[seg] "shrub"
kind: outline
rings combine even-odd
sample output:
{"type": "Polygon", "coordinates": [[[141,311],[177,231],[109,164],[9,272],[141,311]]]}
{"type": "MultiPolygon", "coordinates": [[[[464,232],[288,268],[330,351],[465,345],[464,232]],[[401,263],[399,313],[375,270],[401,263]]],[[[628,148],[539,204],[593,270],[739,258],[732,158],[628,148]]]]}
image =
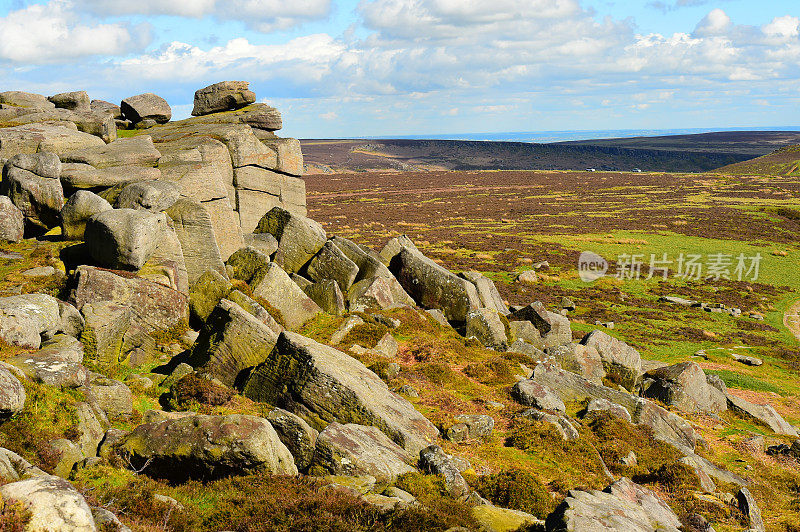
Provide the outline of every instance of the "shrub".
{"type": "Polygon", "coordinates": [[[28,523],[31,518],[31,513],[22,504],[17,502],[6,501],[0,513],[0,532],[24,532],[28,523]]]}
{"type": "Polygon", "coordinates": [[[514,371],[510,362],[502,357],[496,357],[483,362],[471,364],[464,368],[464,373],[483,384],[500,384],[507,383],[513,380],[514,371]]]}
{"type": "Polygon", "coordinates": [[[387,326],[374,321],[368,322],[353,327],[342,340],[340,346],[347,347],[356,344],[366,348],[371,348],[376,346],[378,342],[382,339],[389,330],[387,326]]]}
{"type": "Polygon", "coordinates": [[[499,473],[476,478],[476,491],[493,503],[500,506],[530,513],[540,518],[544,518],[555,509],[556,503],[546,488],[537,478],[527,471],[517,469],[513,469],[499,473]]]}
{"type": "Polygon", "coordinates": [[[651,473],[668,463],[673,462],[679,457],[679,453],[672,447],[655,439],[650,428],[639,425],[635,425],[606,413],[598,414],[588,425],[597,438],[596,445],[598,451],[606,464],[614,473],[631,476],[651,473]],[[633,467],[626,466],[622,463],[622,459],[628,456],[632,450],[637,456],[637,465],[633,467]]]}
{"type": "Polygon", "coordinates": [[[186,410],[198,405],[218,406],[227,403],[235,395],[234,391],[226,387],[216,384],[209,380],[199,377],[195,374],[189,374],[178,380],[171,388],[166,399],[168,406],[175,410],[186,410]]]}

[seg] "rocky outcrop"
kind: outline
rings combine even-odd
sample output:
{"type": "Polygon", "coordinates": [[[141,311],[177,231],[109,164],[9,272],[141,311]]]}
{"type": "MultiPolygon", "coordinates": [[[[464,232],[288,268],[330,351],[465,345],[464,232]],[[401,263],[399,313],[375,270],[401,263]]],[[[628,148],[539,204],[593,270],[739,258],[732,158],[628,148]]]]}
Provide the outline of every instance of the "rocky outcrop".
{"type": "Polygon", "coordinates": [[[665,404],[676,407],[687,412],[709,412],[716,413],[726,410],[726,397],[721,391],[707,383],[706,376],[701,367],[693,362],[686,362],[652,370],[646,373],[647,380],[644,384],[642,392],[643,396],[656,399],[665,404]]]}
{"type": "Polygon", "coordinates": [[[767,426],[776,433],[779,434],[797,437],[799,432],[790,424],[769,404],[764,405],[752,403],[728,392],[727,397],[727,404],[729,409],[742,416],[756,421],[767,426]]]}
{"type": "Polygon", "coordinates": [[[274,317],[281,322],[290,330],[297,330],[323,310],[311,299],[303,291],[287,274],[282,268],[275,263],[270,263],[263,272],[263,276],[252,288],[255,296],[263,298],[279,316],[274,317]]]}
{"type": "Polygon", "coordinates": [[[83,240],[87,221],[94,215],[103,212],[111,210],[112,208],[108,201],[93,193],[85,190],[77,190],[66,202],[61,210],[61,218],[62,234],[66,240],[83,240]]]}
{"type": "Polygon", "coordinates": [[[392,482],[400,475],[414,471],[410,464],[414,461],[410,454],[391,440],[377,428],[354,424],[343,424],[332,422],[318,436],[314,456],[311,467],[314,472],[324,472],[329,474],[350,476],[371,475],[381,482],[392,482]]]}
{"type": "Polygon", "coordinates": [[[633,390],[641,380],[641,356],[637,351],[625,343],[599,330],[593,330],[580,341],[583,346],[595,348],[602,360],[604,368],[608,376],[628,389],[633,390]]]}
{"type": "Polygon", "coordinates": [[[508,339],[505,326],[496,310],[487,308],[481,308],[469,312],[466,317],[466,337],[473,337],[484,346],[501,351],[506,350],[508,343],[508,339]]]}
{"type": "Polygon", "coordinates": [[[296,475],[297,469],[292,456],[267,419],[244,415],[213,416],[196,415],[177,419],[140,425],[124,438],[119,447],[121,453],[126,454],[134,467],[144,468],[143,473],[156,477],[177,481],[192,478],[207,480],[229,476],[257,473],[296,475]]]}
{"type": "Polygon", "coordinates": [[[304,418],[315,428],[322,429],[330,422],[353,423],[377,427],[399,445],[414,454],[434,441],[439,431],[406,400],[391,392],[380,378],[355,359],[335,349],[318,343],[295,333],[283,332],[279,338],[276,346],[264,363],[254,369],[243,393],[251,399],[276,404],[304,418]]]}
{"type": "Polygon", "coordinates": [[[288,273],[297,273],[326,244],[326,232],[319,223],[305,217],[298,215],[279,207],[274,207],[262,217],[253,233],[267,233],[272,235],[278,240],[278,249],[274,258],[275,262],[288,273]]]}
{"type": "Polygon", "coordinates": [[[280,439],[289,450],[294,458],[298,471],[305,471],[311,464],[315,451],[317,438],[319,433],[300,417],[280,408],[275,408],[266,417],[276,431],[280,439]]]}
{"type": "Polygon", "coordinates": [[[39,349],[43,338],[49,338],[59,330],[61,326],[58,301],[51,296],[43,294],[25,294],[23,295],[0,298],[0,339],[11,345],[34,349],[39,349]]]}
{"type": "Polygon", "coordinates": [[[54,153],[39,153],[37,154],[20,154],[12,157],[3,165],[2,178],[0,185],[0,194],[7,196],[22,213],[27,223],[40,230],[46,230],[59,224],[59,215],[64,202],[63,188],[60,181],[61,167],[61,161],[54,153]]]}

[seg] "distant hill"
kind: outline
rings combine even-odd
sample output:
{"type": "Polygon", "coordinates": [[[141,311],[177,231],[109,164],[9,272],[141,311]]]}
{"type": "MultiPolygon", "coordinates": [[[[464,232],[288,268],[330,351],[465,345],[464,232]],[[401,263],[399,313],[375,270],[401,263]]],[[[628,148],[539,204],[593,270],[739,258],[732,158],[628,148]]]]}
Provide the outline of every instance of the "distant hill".
{"type": "Polygon", "coordinates": [[[544,144],[517,142],[434,140],[391,139],[381,140],[363,140],[309,139],[301,141],[308,173],[324,173],[353,171],[472,170],[584,170],[590,168],[603,171],[635,171],[703,172],[745,161],[769,153],[781,146],[800,143],[800,132],[731,132],[577,141],[544,144]]]}
{"type": "Polygon", "coordinates": [[[771,153],[752,159],[718,168],[718,172],[737,175],[757,175],[780,176],[800,176],[800,144],[795,144],[780,148],[771,153]]]}

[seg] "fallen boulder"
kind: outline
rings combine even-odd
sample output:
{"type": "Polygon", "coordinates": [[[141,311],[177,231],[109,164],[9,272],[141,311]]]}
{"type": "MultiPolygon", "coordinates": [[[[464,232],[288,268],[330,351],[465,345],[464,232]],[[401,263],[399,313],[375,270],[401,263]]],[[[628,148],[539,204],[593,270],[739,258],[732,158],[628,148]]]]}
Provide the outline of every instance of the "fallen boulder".
{"type": "Polygon", "coordinates": [[[505,351],[508,346],[508,338],[505,326],[496,310],[487,308],[481,308],[468,312],[466,319],[466,338],[473,337],[484,346],[501,351],[505,351]]]}
{"type": "Polygon", "coordinates": [[[266,419],[245,415],[212,416],[196,415],[137,426],[119,445],[119,451],[128,457],[133,467],[142,468],[145,474],[174,481],[190,479],[211,480],[228,476],[261,473],[280,475],[297,475],[297,468],[290,452],[280,440],[274,428],[266,419]]]}
{"type": "Polygon", "coordinates": [[[43,294],[25,294],[0,298],[0,339],[11,345],[34,349],[38,349],[41,345],[42,339],[51,337],[60,329],[60,318],[58,301],[51,296],[43,294]]]}
{"type": "Polygon", "coordinates": [[[57,530],[80,532],[96,532],[97,528],[90,508],[81,494],[68,482],[56,476],[44,475],[11,483],[0,487],[0,494],[4,501],[14,500],[20,502],[31,514],[31,518],[26,526],[26,530],[34,531],[57,530]]]}
{"type": "Polygon", "coordinates": [[[633,390],[641,381],[642,368],[640,353],[624,342],[615,338],[600,330],[594,330],[585,336],[581,341],[582,345],[595,348],[602,359],[604,368],[608,376],[628,389],[633,390]]]}
{"type": "Polygon", "coordinates": [[[674,406],[686,412],[707,412],[718,413],[727,409],[726,398],[724,394],[716,388],[707,383],[706,376],[701,367],[693,362],[685,362],[649,371],[645,375],[653,381],[648,381],[642,391],[642,395],[649,398],[656,399],[667,405],[674,406]]]}
{"type": "Polygon", "coordinates": [[[337,282],[342,292],[347,292],[350,288],[355,280],[358,273],[358,266],[352,261],[331,241],[327,241],[311,260],[306,268],[307,274],[310,279],[317,282],[329,279],[337,282]]]}
{"type": "Polygon", "coordinates": [[[169,104],[162,98],[152,93],[145,93],[123,99],[120,105],[120,109],[122,116],[125,120],[129,120],[132,124],[136,124],[145,120],[149,119],[153,120],[157,123],[162,124],[170,121],[172,114],[169,104]]]}
{"type": "Polygon", "coordinates": [[[249,83],[244,81],[222,81],[208,86],[195,92],[194,99],[194,107],[192,111],[192,116],[197,116],[224,111],[238,109],[255,102],[256,98],[255,93],[249,90],[249,83]]]}
{"type": "Polygon", "coordinates": [[[100,265],[116,269],[131,270],[140,270],[152,255],[158,245],[167,224],[165,215],[130,209],[114,209],[95,214],[87,220],[84,236],[91,255],[100,265]]]}
{"type": "Polygon", "coordinates": [[[264,299],[271,307],[268,311],[274,311],[281,316],[273,316],[291,330],[297,330],[308,321],[320,313],[322,309],[310,298],[302,290],[277,263],[270,263],[264,271],[261,280],[251,288],[254,295],[264,299]]]}
{"type": "Polygon", "coordinates": [[[770,405],[766,404],[762,405],[752,403],[728,392],[727,397],[727,405],[729,409],[738,414],[747,418],[752,419],[767,426],[777,434],[779,434],[797,437],[799,432],[790,424],[770,405]]]}
{"type": "Polygon", "coordinates": [[[107,211],[112,210],[112,206],[103,198],[93,193],[86,190],[77,190],[66,202],[61,210],[61,216],[62,234],[65,239],[78,241],[83,240],[87,221],[91,217],[96,214],[107,211]]]}
{"type": "Polygon", "coordinates": [[[28,223],[41,230],[49,229],[59,224],[59,215],[64,202],[63,189],[60,181],[61,163],[58,157],[52,153],[40,153],[36,154],[20,154],[12,157],[3,165],[2,178],[0,185],[0,194],[7,196],[22,213],[28,223]]]}
{"type": "Polygon", "coordinates": [[[382,380],[357,360],[339,351],[292,332],[285,331],[279,337],[276,347],[269,355],[265,362],[254,369],[244,389],[244,394],[253,400],[268,402],[284,408],[304,418],[315,428],[323,428],[329,422],[355,423],[377,427],[394,441],[412,453],[416,453],[436,439],[439,431],[406,400],[391,392],[382,380]]]}
{"type": "Polygon", "coordinates": [[[414,461],[410,454],[391,440],[376,427],[353,424],[342,424],[333,422],[320,432],[316,442],[316,448],[310,471],[316,473],[351,476],[371,475],[381,482],[393,482],[399,475],[415,471],[410,464],[414,461]]]}
{"type": "Polygon", "coordinates": [[[82,111],[87,112],[91,110],[91,104],[88,94],[84,91],[74,91],[55,94],[47,98],[47,100],[53,103],[56,108],[62,108],[77,111],[82,111]]]}
{"type": "Polygon", "coordinates": [[[308,218],[290,212],[280,207],[275,207],[264,215],[253,233],[267,233],[272,235],[278,240],[278,249],[274,258],[275,262],[288,273],[296,273],[324,246],[327,240],[325,231],[319,223],[308,218]]]}
{"type": "Polygon", "coordinates": [[[276,431],[280,439],[289,450],[294,458],[298,470],[304,471],[310,466],[314,456],[317,438],[319,433],[300,417],[280,408],[275,408],[266,417],[276,431]]]}

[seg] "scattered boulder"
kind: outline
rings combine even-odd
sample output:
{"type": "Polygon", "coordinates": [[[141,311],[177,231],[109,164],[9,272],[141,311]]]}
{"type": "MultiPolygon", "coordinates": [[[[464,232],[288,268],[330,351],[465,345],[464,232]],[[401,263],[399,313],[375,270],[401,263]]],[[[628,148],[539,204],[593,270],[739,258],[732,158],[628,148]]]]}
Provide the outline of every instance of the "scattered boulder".
{"type": "Polygon", "coordinates": [[[62,234],[65,239],[70,240],[83,240],[87,221],[91,217],[96,214],[107,211],[112,210],[112,206],[103,198],[87,190],[77,190],[66,202],[61,210],[61,216],[62,234]]]}
{"type": "Polygon", "coordinates": [[[384,382],[357,360],[339,351],[292,332],[284,331],[278,339],[276,347],[269,355],[265,362],[254,369],[244,389],[244,394],[251,399],[275,404],[301,416],[316,428],[322,428],[327,422],[342,421],[378,427],[389,437],[412,454],[429,445],[438,435],[438,430],[406,400],[390,392],[384,382]]]}
{"type": "Polygon", "coordinates": [[[605,413],[631,423],[632,421],[631,415],[629,411],[623,407],[606,399],[600,398],[596,398],[590,400],[586,408],[583,418],[588,420],[600,413],[605,413]]]}
{"type": "Polygon", "coordinates": [[[482,307],[492,309],[505,316],[509,314],[510,312],[503,300],[493,281],[476,271],[471,271],[460,274],[460,276],[470,281],[476,286],[482,307]]]}
{"type": "Polygon", "coordinates": [[[595,348],[602,359],[604,368],[608,376],[628,389],[633,390],[641,380],[641,356],[637,351],[624,342],[615,338],[600,330],[594,330],[585,336],[581,341],[582,345],[595,348]]]}
{"type": "Polygon", "coordinates": [[[459,277],[420,253],[404,246],[392,260],[389,267],[396,277],[405,291],[422,307],[440,309],[450,321],[465,322],[470,311],[480,307],[480,301],[475,286],[470,282],[459,277]]]}
{"type": "Polygon", "coordinates": [[[522,405],[529,406],[542,410],[546,410],[564,413],[566,409],[564,402],[549,387],[531,379],[527,379],[519,381],[512,387],[511,392],[512,396],[522,405]]]}
{"type": "Polygon", "coordinates": [[[415,471],[410,464],[413,460],[410,454],[391,440],[376,427],[353,424],[343,424],[332,422],[318,436],[311,470],[337,475],[355,476],[360,475],[371,475],[381,482],[393,482],[399,475],[415,471]]]}
{"type": "Polygon", "coordinates": [[[495,422],[491,416],[486,415],[464,414],[459,414],[453,419],[457,422],[446,431],[445,438],[451,441],[456,442],[470,439],[487,438],[492,434],[495,422]]]}
{"type": "Polygon", "coordinates": [[[70,337],[71,340],[80,346],[79,356],[81,360],[74,360],[69,352],[65,356],[56,348],[46,348],[30,355],[21,355],[8,360],[8,362],[23,371],[26,376],[33,381],[60,388],[77,388],[86,384],[89,378],[89,371],[80,363],[83,357],[83,350],[78,341],[70,337]]]}
{"type": "Polygon", "coordinates": [[[24,235],[24,224],[25,218],[22,212],[12,201],[9,197],[4,195],[0,197],[0,240],[4,240],[12,242],[17,242],[23,239],[24,235]]]}
{"type": "Polygon", "coordinates": [[[114,209],[97,213],[87,220],[84,236],[92,258],[102,265],[110,268],[136,271],[141,269],[154,252],[166,227],[166,215],[131,209],[114,209]]]}
{"type": "Polygon", "coordinates": [[[233,302],[223,299],[209,315],[206,324],[192,349],[190,364],[203,373],[218,380],[228,387],[233,387],[242,372],[263,362],[275,346],[278,334],[255,317],[233,302]]]}
{"type": "Polygon", "coordinates": [[[31,512],[31,519],[26,526],[26,530],[36,531],[53,530],[67,530],[77,532],[96,532],[96,526],[91,510],[81,494],[68,482],[56,476],[44,475],[11,483],[0,487],[0,496],[5,500],[15,500],[23,504],[31,512]]]}
{"type": "Polygon", "coordinates": [[[301,418],[283,409],[275,408],[266,417],[275,429],[280,439],[289,450],[294,458],[298,470],[305,471],[311,464],[314,455],[317,438],[319,433],[301,418]]]}
{"type": "Polygon", "coordinates": [[[145,120],[150,119],[159,124],[168,123],[172,116],[171,108],[167,102],[163,98],[151,93],[145,93],[123,99],[120,105],[120,109],[123,119],[128,120],[134,125],[145,120]]]}
{"type": "Polygon", "coordinates": [[[451,456],[447,455],[438,445],[431,445],[419,451],[419,466],[421,470],[427,473],[440,476],[443,478],[448,493],[454,498],[459,499],[466,498],[470,492],[469,486],[461,474],[461,472],[454,462],[451,456]]]}
{"type": "Polygon", "coordinates": [[[551,425],[564,441],[570,441],[580,439],[580,434],[570,419],[561,413],[553,414],[533,409],[528,409],[520,415],[530,419],[543,422],[551,425]]]}
{"type": "Polygon", "coordinates": [[[338,345],[354,327],[364,324],[363,320],[360,316],[354,315],[349,315],[346,319],[332,335],[330,341],[331,344],[338,345]]]}
{"type": "Polygon", "coordinates": [[[101,114],[105,114],[109,115],[113,118],[118,120],[122,120],[121,110],[119,106],[109,102],[102,100],[96,99],[90,101],[90,110],[96,113],[101,114]]]}
{"type": "Polygon", "coordinates": [[[255,102],[256,98],[255,93],[249,90],[249,83],[244,81],[225,81],[210,85],[202,89],[196,91],[194,97],[194,108],[192,111],[192,116],[199,116],[217,112],[238,109],[255,102]]]}
{"type": "Polygon", "coordinates": [[[508,316],[509,320],[530,321],[540,333],[542,338],[541,343],[541,348],[552,347],[567,344],[572,341],[572,334],[570,324],[568,319],[561,315],[548,311],[542,303],[538,301],[527,306],[515,310],[508,316]]]}
{"type": "Polygon", "coordinates": [[[546,531],[573,530],[625,530],[631,532],[644,532],[663,531],[678,532],[681,528],[681,522],[667,504],[651,491],[634,483],[625,477],[601,491],[594,490],[588,491],[570,490],[566,498],[546,520],[546,531]]]}
{"type": "Polygon", "coordinates": [[[333,315],[342,316],[346,311],[346,305],[344,296],[341,291],[337,282],[332,279],[326,279],[306,286],[303,290],[324,312],[333,315]]]}
{"type": "Polygon", "coordinates": [[[736,494],[736,500],[740,510],[748,518],[750,529],[755,532],[764,532],[766,529],[761,514],[760,510],[755,499],[746,487],[742,487],[736,494]]]}
{"type": "Polygon", "coordinates": [[[266,419],[245,415],[212,416],[204,415],[196,415],[176,419],[140,425],[121,441],[119,448],[122,453],[128,455],[133,467],[144,468],[144,474],[179,482],[190,478],[208,480],[234,475],[241,475],[257,473],[296,475],[298,471],[290,452],[280,440],[274,428],[266,419]]]}
{"type": "Polygon", "coordinates": [[[129,416],[133,411],[133,396],[128,386],[122,382],[108,378],[100,374],[93,373],[88,382],[83,389],[89,403],[95,405],[108,415],[113,416],[129,416]]]}
{"type": "Polygon", "coordinates": [[[760,366],[764,363],[760,358],[744,355],[737,353],[733,353],[732,356],[734,360],[743,364],[756,367],[760,366]]]}
{"type": "Polygon", "coordinates": [[[582,376],[591,382],[601,386],[606,375],[602,358],[595,347],[571,343],[554,348],[549,348],[545,351],[556,360],[563,369],[577,374],[582,376]]]}
{"type": "Polygon", "coordinates": [[[348,258],[332,241],[327,241],[311,260],[306,268],[307,274],[310,279],[317,282],[328,279],[336,281],[343,292],[349,290],[355,280],[358,273],[358,268],[355,263],[348,258]]]}
{"type": "Polygon", "coordinates": [[[267,233],[273,235],[278,242],[278,249],[274,258],[275,262],[288,273],[296,273],[324,246],[327,240],[325,231],[319,223],[303,216],[298,215],[280,207],[274,207],[264,215],[253,233],[267,233]]]}
{"type": "Polygon", "coordinates": [[[501,351],[506,350],[508,343],[508,339],[505,326],[496,310],[485,308],[481,308],[469,312],[466,317],[466,338],[474,337],[483,345],[501,351]]]}
{"type": "Polygon", "coordinates": [[[649,371],[646,376],[653,380],[647,382],[647,386],[642,391],[643,396],[656,399],[667,405],[674,406],[686,412],[707,412],[718,413],[727,409],[725,395],[716,388],[707,383],[706,376],[701,367],[693,362],[685,362],[649,371]]]}
{"type": "Polygon", "coordinates": [[[778,434],[786,435],[795,437],[799,436],[797,430],[782,417],[771,405],[767,404],[762,405],[752,403],[728,392],[727,397],[727,407],[737,414],[756,421],[765,425],[778,434]]]}
{"type": "Polygon", "coordinates": [[[363,310],[369,308],[385,309],[394,306],[396,302],[393,293],[389,280],[383,277],[376,276],[359,281],[352,285],[348,293],[349,304],[351,311],[363,310]]]}

